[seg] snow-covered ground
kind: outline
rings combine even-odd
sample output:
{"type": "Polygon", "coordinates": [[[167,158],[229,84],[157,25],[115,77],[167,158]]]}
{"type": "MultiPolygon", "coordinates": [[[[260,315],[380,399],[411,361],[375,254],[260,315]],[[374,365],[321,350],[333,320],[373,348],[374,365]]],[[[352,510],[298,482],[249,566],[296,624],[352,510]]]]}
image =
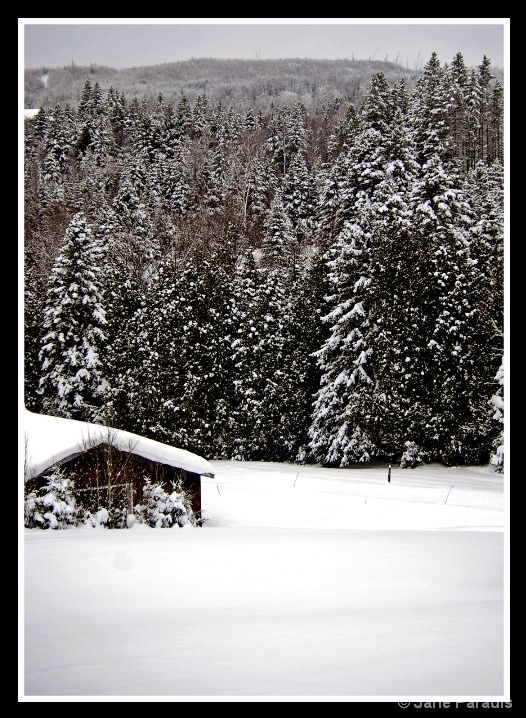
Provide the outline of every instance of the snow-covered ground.
{"type": "Polygon", "coordinates": [[[506,478],[487,467],[449,468],[433,465],[411,470],[394,467],[388,484],[386,466],[340,469],[253,462],[213,462],[216,478],[202,478],[205,525],[201,528],[153,529],[136,524],[131,530],[76,528],[61,531],[23,530],[23,596],[20,700],[61,700],[179,701],[358,700],[509,700],[507,607],[508,603],[507,499],[506,478]]]}

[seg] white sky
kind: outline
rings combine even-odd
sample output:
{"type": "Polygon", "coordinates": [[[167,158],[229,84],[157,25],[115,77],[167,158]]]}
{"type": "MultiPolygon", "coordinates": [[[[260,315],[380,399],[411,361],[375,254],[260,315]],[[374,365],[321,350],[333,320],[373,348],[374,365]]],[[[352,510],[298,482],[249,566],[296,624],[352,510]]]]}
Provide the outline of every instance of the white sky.
{"type": "Polygon", "coordinates": [[[468,66],[479,65],[486,54],[495,66],[503,67],[509,39],[509,18],[185,18],[19,18],[19,47],[23,47],[23,63],[26,68],[53,68],[71,64],[82,65],[98,64],[118,68],[152,65],[201,57],[263,59],[291,57],[327,59],[371,59],[397,61],[411,69],[426,63],[433,51],[437,52],[441,63],[449,62],[461,51],[468,66]]]}
{"type": "Polygon", "coordinates": [[[507,533],[510,497],[503,492],[507,480],[489,467],[445,468],[435,464],[411,470],[394,467],[388,484],[386,467],[339,469],[252,462],[212,461],[217,477],[202,479],[203,507],[207,521],[202,528],[151,529],[139,524],[128,530],[73,528],[62,531],[23,530],[25,599],[21,637],[25,639],[21,657],[19,701],[120,701],[233,701],[306,700],[387,701],[509,701],[509,577],[507,533]]]}

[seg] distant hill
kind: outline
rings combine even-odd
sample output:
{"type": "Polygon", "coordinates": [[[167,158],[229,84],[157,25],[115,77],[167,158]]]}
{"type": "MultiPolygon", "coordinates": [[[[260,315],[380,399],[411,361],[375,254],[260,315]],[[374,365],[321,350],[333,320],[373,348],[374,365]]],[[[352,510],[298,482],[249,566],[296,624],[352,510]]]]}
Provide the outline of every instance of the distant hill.
{"type": "Polygon", "coordinates": [[[92,65],[88,67],[72,65],[54,69],[46,68],[25,70],[25,108],[53,107],[58,104],[76,107],[86,80],[93,84],[97,82],[103,92],[112,87],[125,95],[126,99],[155,100],[161,93],[166,102],[178,101],[182,93],[192,102],[201,94],[238,110],[252,109],[265,112],[272,105],[279,106],[300,100],[311,113],[337,99],[357,104],[364,95],[373,74],[383,72],[390,84],[405,79],[408,91],[412,90],[422,70],[411,70],[391,62],[373,61],[293,59],[268,60],[224,60],[204,58],[172,63],[119,70],[104,66],[92,65]]]}

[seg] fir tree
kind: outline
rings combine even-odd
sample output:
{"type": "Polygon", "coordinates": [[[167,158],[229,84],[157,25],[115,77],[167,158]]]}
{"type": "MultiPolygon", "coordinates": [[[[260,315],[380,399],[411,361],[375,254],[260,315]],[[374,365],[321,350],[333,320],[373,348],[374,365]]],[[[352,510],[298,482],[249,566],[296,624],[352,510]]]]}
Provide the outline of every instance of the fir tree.
{"type": "Polygon", "coordinates": [[[329,281],[334,288],[334,293],[327,298],[333,308],[323,319],[330,325],[330,335],[316,355],[322,376],[314,407],[312,424],[310,428],[310,449],[315,460],[325,464],[347,465],[351,463],[368,461],[379,451],[371,437],[370,415],[367,410],[372,404],[372,394],[376,379],[371,362],[372,353],[370,305],[367,300],[372,277],[370,260],[368,252],[369,236],[364,227],[356,223],[350,223],[345,226],[328,256],[329,281]]]}
{"type": "Polygon", "coordinates": [[[331,308],[324,318],[330,328],[328,337],[316,354],[321,372],[321,384],[314,406],[310,448],[319,462],[342,465],[370,460],[373,456],[392,453],[401,442],[401,417],[403,394],[397,388],[403,371],[399,355],[405,343],[407,313],[413,303],[418,304],[409,289],[411,278],[407,271],[407,252],[411,244],[411,213],[409,195],[416,169],[411,143],[406,130],[402,103],[398,108],[383,75],[379,73],[372,81],[370,92],[360,109],[360,125],[353,141],[342,158],[350,170],[339,191],[337,227],[341,223],[342,229],[326,255],[332,293],[327,297],[331,308]]]}
{"type": "Polygon", "coordinates": [[[417,160],[421,166],[433,155],[437,155],[444,164],[452,160],[451,139],[449,132],[449,124],[451,108],[451,94],[448,84],[448,77],[438,58],[434,51],[425,66],[423,74],[419,79],[411,99],[409,112],[415,140],[417,160]]]}
{"type": "Polygon", "coordinates": [[[63,476],[61,470],[56,470],[47,477],[45,485],[37,491],[27,493],[24,502],[24,525],[28,528],[52,529],[57,530],[68,528],[77,524],[77,514],[71,481],[63,476]]]}
{"type": "Polygon", "coordinates": [[[40,355],[42,370],[40,386],[44,410],[54,415],[94,422],[98,422],[108,386],[104,363],[106,337],[104,331],[106,325],[102,275],[105,262],[103,248],[94,236],[83,214],[78,213],[72,219],[66,231],[64,244],[55,262],[49,281],[44,319],[44,333],[40,355]]]}
{"type": "Polygon", "coordinates": [[[473,285],[474,277],[468,237],[471,223],[471,210],[462,192],[458,178],[447,173],[438,155],[432,155],[422,169],[422,177],[416,187],[415,231],[422,245],[426,245],[430,263],[426,304],[428,333],[426,351],[429,369],[422,385],[427,395],[427,421],[421,416],[416,417],[415,425],[425,429],[432,455],[448,464],[465,461],[463,455],[473,442],[472,432],[474,428],[472,394],[474,383],[473,373],[476,359],[472,344],[476,323],[476,314],[470,289],[473,285]]]}
{"type": "Polygon", "coordinates": [[[497,384],[497,389],[494,395],[490,399],[489,403],[494,412],[492,417],[498,428],[498,432],[493,443],[493,452],[490,458],[490,463],[495,467],[495,471],[499,473],[503,473],[504,469],[505,445],[504,447],[504,366],[502,363],[495,377],[497,384]]]}
{"type": "Polygon", "coordinates": [[[299,152],[294,156],[285,180],[283,194],[283,203],[289,217],[294,231],[299,243],[306,241],[313,241],[317,230],[317,218],[318,204],[316,184],[307,166],[303,153],[299,152]]]}

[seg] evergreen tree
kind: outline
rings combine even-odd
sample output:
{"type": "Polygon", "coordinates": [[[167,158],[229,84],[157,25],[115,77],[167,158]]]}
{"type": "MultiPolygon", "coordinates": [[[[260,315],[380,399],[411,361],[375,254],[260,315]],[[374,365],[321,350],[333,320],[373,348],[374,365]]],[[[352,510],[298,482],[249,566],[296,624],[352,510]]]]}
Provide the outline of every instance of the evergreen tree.
{"type": "Polygon", "coordinates": [[[279,195],[274,199],[263,245],[259,268],[249,256],[238,274],[236,294],[239,298],[237,323],[238,332],[233,344],[233,362],[237,373],[235,381],[235,409],[233,413],[236,457],[248,460],[267,458],[273,460],[294,460],[298,450],[297,402],[302,370],[297,361],[293,338],[292,289],[294,285],[297,265],[297,243],[289,220],[284,211],[279,195]]]}
{"type": "Polygon", "coordinates": [[[371,327],[370,306],[367,299],[372,278],[369,254],[369,234],[361,223],[347,223],[328,255],[329,282],[335,288],[327,300],[333,308],[323,319],[330,325],[330,335],[316,355],[322,376],[314,407],[312,424],[310,430],[310,449],[315,460],[324,464],[345,466],[351,463],[368,461],[379,452],[372,438],[371,415],[369,411],[376,379],[371,362],[373,347],[371,340],[371,327]]]}
{"type": "Polygon", "coordinates": [[[28,528],[35,528],[61,530],[77,525],[77,514],[71,481],[63,476],[60,470],[56,470],[47,477],[46,484],[40,489],[26,495],[24,502],[24,525],[28,528]]]}
{"type": "Polygon", "coordinates": [[[166,528],[192,526],[202,526],[202,520],[194,514],[191,505],[191,495],[180,486],[172,482],[172,492],[166,492],[160,484],[154,483],[147,478],[143,491],[142,503],[135,506],[135,513],[140,523],[144,523],[153,528],[166,528]]]}
{"type": "Polygon", "coordinates": [[[451,93],[448,83],[448,77],[445,69],[441,66],[437,53],[433,52],[424,69],[423,74],[419,79],[411,99],[409,112],[415,140],[417,160],[421,166],[433,155],[437,155],[443,163],[448,163],[452,160],[451,138],[449,131],[449,122],[451,110],[451,93]]]}
{"type": "Polygon", "coordinates": [[[158,266],[137,309],[126,326],[127,347],[120,344],[121,360],[113,398],[115,413],[126,421],[128,430],[201,454],[223,454],[228,441],[228,431],[223,422],[227,421],[230,334],[228,287],[223,275],[216,274],[217,262],[205,260],[200,253],[177,265],[173,258],[165,258],[158,266]],[[219,404],[222,398],[226,406],[219,404]]]}
{"type": "Polygon", "coordinates": [[[57,105],[48,115],[47,130],[43,146],[44,155],[42,165],[42,177],[48,188],[48,195],[50,199],[57,197],[61,199],[64,195],[63,186],[65,182],[71,165],[75,131],[73,118],[69,108],[63,109],[57,105]]]}
{"type": "Polygon", "coordinates": [[[493,443],[493,452],[490,458],[490,463],[495,467],[495,471],[502,474],[504,470],[504,458],[505,454],[504,437],[504,368],[502,363],[495,377],[498,386],[496,392],[491,398],[489,404],[494,409],[493,420],[497,423],[498,429],[498,433],[493,443]]]}
{"type": "Polygon", "coordinates": [[[471,210],[461,190],[459,179],[447,173],[438,155],[433,155],[422,168],[422,177],[416,186],[416,203],[414,227],[419,240],[426,247],[430,260],[429,283],[426,300],[428,335],[426,350],[429,367],[426,381],[422,383],[427,396],[427,421],[419,414],[414,421],[415,430],[424,430],[428,439],[430,452],[445,463],[465,462],[464,455],[473,443],[472,432],[477,422],[473,420],[472,392],[477,383],[472,374],[476,368],[476,357],[472,345],[476,324],[476,314],[470,289],[475,282],[468,238],[471,221],[471,210]]]}
{"type": "Polygon", "coordinates": [[[351,104],[348,108],[343,118],[338,123],[329,137],[327,147],[327,154],[332,164],[337,158],[352,142],[353,136],[357,129],[358,125],[358,115],[355,107],[351,104]]]}
{"type": "Polygon", "coordinates": [[[44,333],[40,355],[42,363],[42,373],[39,390],[42,396],[44,410],[53,415],[94,422],[98,421],[108,387],[104,364],[105,345],[106,339],[104,332],[106,322],[102,278],[105,262],[103,248],[94,236],[83,214],[78,212],[72,219],[66,231],[64,244],[55,262],[49,281],[44,319],[44,333]]]}
{"type": "Polygon", "coordinates": [[[324,318],[330,328],[328,337],[316,354],[322,376],[314,407],[310,447],[315,458],[323,463],[343,465],[370,460],[373,456],[391,454],[400,444],[401,418],[403,395],[396,387],[402,371],[399,355],[407,341],[405,320],[412,305],[418,303],[411,290],[407,264],[407,253],[411,245],[411,213],[409,196],[416,170],[411,143],[406,130],[402,103],[398,108],[383,75],[379,73],[372,80],[370,92],[360,109],[360,124],[353,143],[346,150],[344,159],[349,171],[339,191],[337,226],[343,227],[326,255],[332,292],[328,297],[330,309],[324,318]]]}
{"type": "Polygon", "coordinates": [[[473,213],[473,222],[470,228],[469,239],[473,279],[468,292],[474,311],[474,324],[470,339],[473,366],[470,377],[471,399],[474,415],[472,425],[472,448],[469,454],[474,462],[486,461],[499,428],[492,420],[487,402],[488,391],[492,390],[495,377],[503,361],[504,345],[504,195],[503,166],[496,162],[489,167],[481,162],[469,173],[465,186],[465,192],[473,213]]]}
{"type": "Polygon", "coordinates": [[[449,124],[452,143],[455,149],[455,155],[463,168],[468,169],[470,159],[471,117],[468,106],[469,88],[469,73],[461,53],[457,53],[450,66],[446,71],[449,73],[449,82],[451,96],[449,124]]]}
{"type": "Polygon", "coordinates": [[[249,231],[259,238],[258,244],[260,243],[269,214],[271,204],[275,191],[278,186],[278,181],[268,160],[264,155],[258,153],[255,158],[253,164],[247,187],[247,193],[245,201],[245,214],[247,221],[249,231]]]}
{"type": "Polygon", "coordinates": [[[298,152],[305,149],[308,141],[308,129],[306,123],[306,112],[304,106],[299,103],[292,107],[285,106],[271,115],[268,127],[268,135],[266,146],[276,172],[281,178],[287,174],[292,157],[298,152]]]}
{"type": "Polygon", "coordinates": [[[208,124],[209,104],[209,99],[205,96],[199,95],[194,104],[192,112],[192,139],[200,138],[206,125],[208,124]]]}
{"type": "Polygon", "coordinates": [[[311,461],[312,457],[308,446],[310,441],[309,432],[312,416],[313,403],[320,386],[321,372],[315,353],[324,343],[327,338],[327,328],[321,319],[327,312],[327,298],[329,286],[323,252],[314,250],[314,254],[301,257],[295,283],[292,288],[289,306],[289,322],[286,334],[288,345],[284,348],[292,363],[291,376],[296,379],[292,387],[288,409],[291,420],[291,425],[295,427],[296,443],[296,461],[303,462],[311,461]]]}
{"type": "Polygon", "coordinates": [[[232,443],[232,457],[243,460],[250,447],[250,438],[247,423],[246,404],[252,400],[252,395],[247,395],[247,384],[249,376],[252,381],[258,377],[259,368],[257,364],[258,358],[253,351],[258,341],[257,330],[254,320],[257,306],[257,291],[259,280],[255,259],[252,251],[246,251],[238,259],[233,279],[232,328],[232,375],[234,388],[228,425],[232,443]]]}
{"type": "Polygon", "coordinates": [[[491,63],[490,59],[484,55],[482,63],[478,66],[479,106],[479,110],[478,114],[480,121],[478,131],[478,157],[488,163],[492,154],[492,147],[493,143],[492,132],[492,91],[491,82],[494,78],[490,71],[491,63]]]}
{"type": "Polygon", "coordinates": [[[317,230],[317,217],[318,205],[316,184],[307,166],[303,153],[299,152],[293,158],[284,184],[283,197],[284,205],[299,243],[306,241],[313,241],[317,230]]]}
{"type": "Polygon", "coordinates": [[[159,253],[159,244],[158,239],[154,234],[150,210],[140,191],[136,187],[136,173],[132,166],[121,180],[118,191],[112,203],[115,240],[119,247],[120,257],[125,261],[128,272],[136,284],[146,283],[157,262],[159,253]]]}

